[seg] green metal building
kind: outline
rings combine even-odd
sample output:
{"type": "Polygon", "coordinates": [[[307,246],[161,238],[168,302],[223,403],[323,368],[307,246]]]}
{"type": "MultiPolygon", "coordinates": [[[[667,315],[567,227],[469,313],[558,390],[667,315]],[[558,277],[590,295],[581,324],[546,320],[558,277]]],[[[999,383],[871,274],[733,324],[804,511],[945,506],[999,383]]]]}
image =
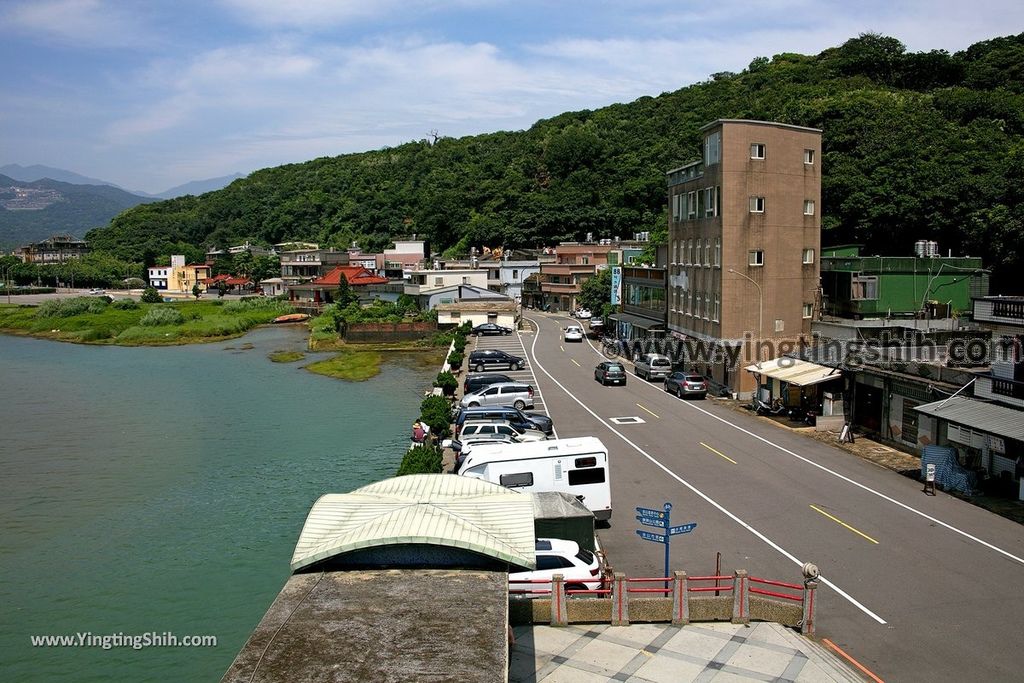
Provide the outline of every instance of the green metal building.
{"type": "Polygon", "coordinates": [[[825,314],[839,317],[856,318],[924,316],[938,318],[971,311],[973,297],[988,296],[989,273],[983,269],[981,257],[940,257],[932,241],[918,250],[919,256],[863,256],[860,252],[863,245],[841,245],[822,249],[821,263],[822,309],[825,314]]]}

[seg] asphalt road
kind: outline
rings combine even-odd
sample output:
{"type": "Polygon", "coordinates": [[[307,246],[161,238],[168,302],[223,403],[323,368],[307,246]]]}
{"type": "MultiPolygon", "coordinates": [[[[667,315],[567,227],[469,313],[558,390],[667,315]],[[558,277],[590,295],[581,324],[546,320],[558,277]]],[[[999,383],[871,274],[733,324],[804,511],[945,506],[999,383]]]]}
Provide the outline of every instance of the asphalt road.
{"type": "Polygon", "coordinates": [[[925,496],[919,483],[833,448],[707,400],[679,400],[631,374],[625,387],[603,387],[593,379],[593,367],[604,358],[593,342],[565,343],[560,333],[570,318],[527,311],[539,330],[520,334],[547,411],[561,436],[593,435],[602,439],[611,452],[613,515],[610,528],[599,531],[613,568],[630,576],[662,577],[665,547],[637,537],[634,506],[657,508],[672,502],[672,525],[697,522],[696,531],[673,538],[670,566],[693,575],[714,573],[718,552],[723,573],[745,568],[754,576],[799,583],[802,562],[815,562],[822,572],[817,615],[817,635],[832,640],[885,680],[1020,680],[1020,631],[1024,615],[1024,527],[944,494],[925,496]],[[637,416],[642,422],[619,425],[611,419],[637,416]]]}

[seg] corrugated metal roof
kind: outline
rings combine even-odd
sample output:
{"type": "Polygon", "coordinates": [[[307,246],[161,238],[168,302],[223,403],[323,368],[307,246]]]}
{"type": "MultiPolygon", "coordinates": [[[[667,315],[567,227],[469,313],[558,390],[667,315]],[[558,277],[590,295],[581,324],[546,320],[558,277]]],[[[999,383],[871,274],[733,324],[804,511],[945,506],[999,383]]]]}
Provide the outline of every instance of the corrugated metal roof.
{"type": "Polygon", "coordinates": [[[1024,441],[1024,411],[996,404],[988,403],[961,396],[954,397],[914,407],[914,409],[925,414],[969,427],[975,431],[980,431],[1008,438],[1024,441]]]}
{"type": "Polygon", "coordinates": [[[755,364],[750,365],[745,368],[748,372],[757,373],[799,386],[807,386],[843,377],[840,370],[793,358],[784,357],[762,362],[759,367],[755,364]]]}
{"type": "Polygon", "coordinates": [[[423,474],[392,478],[363,487],[347,494],[328,494],[321,497],[311,509],[297,543],[291,563],[293,571],[344,553],[370,547],[403,544],[426,544],[461,548],[531,569],[535,567],[535,549],[533,503],[530,495],[514,491],[486,481],[445,474],[423,474]]]}

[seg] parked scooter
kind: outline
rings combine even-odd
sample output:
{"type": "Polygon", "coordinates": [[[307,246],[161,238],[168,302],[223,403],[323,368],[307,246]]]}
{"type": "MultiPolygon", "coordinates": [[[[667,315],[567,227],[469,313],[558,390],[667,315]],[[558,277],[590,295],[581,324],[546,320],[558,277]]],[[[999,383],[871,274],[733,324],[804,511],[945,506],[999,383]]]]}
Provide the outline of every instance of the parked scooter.
{"type": "Polygon", "coordinates": [[[758,415],[769,415],[773,416],[789,414],[789,410],[785,407],[781,398],[777,398],[770,404],[764,401],[759,398],[755,398],[755,410],[758,415]]]}

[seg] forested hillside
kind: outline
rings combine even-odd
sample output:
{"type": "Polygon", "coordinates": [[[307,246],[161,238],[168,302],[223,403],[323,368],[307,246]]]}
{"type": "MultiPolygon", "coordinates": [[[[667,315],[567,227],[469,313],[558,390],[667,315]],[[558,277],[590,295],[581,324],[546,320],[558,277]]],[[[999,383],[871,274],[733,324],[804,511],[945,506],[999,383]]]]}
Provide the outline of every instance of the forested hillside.
{"type": "Polygon", "coordinates": [[[983,256],[1005,286],[1015,287],[1006,275],[1022,265],[1021,245],[1024,231],[1024,36],[985,41],[953,55],[941,50],[910,54],[897,39],[867,34],[813,56],[787,54],[755,59],[743,73],[717,73],[707,81],[677,91],[596,110],[568,113],[539,122],[526,131],[414,142],[392,148],[261,170],[217,192],[134,207],[88,235],[94,246],[136,260],[145,251],[162,254],[175,242],[222,245],[248,238],[274,243],[295,237],[343,247],[356,238],[365,249],[382,248],[394,236],[417,232],[438,247],[462,251],[470,244],[531,246],[567,238],[627,236],[644,229],[663,235],[666,223],[665,171],[698,157],[698,127],[719,117],[773,120],[824,129],[823,243],[863,242],[871,253],[909,254],[915,239],[937,239],[941,249],[983,256]]]}
{"type": "Polygon", "coordinates": [[[55,234],[66,233],[81,237],[89,230],[106,225],[123,210],[149,200],[109,185],[79,185],[45,179],[30,182],[18,181],[0,174],[0,246],[13,247],[40,240],[55,234]]]}

